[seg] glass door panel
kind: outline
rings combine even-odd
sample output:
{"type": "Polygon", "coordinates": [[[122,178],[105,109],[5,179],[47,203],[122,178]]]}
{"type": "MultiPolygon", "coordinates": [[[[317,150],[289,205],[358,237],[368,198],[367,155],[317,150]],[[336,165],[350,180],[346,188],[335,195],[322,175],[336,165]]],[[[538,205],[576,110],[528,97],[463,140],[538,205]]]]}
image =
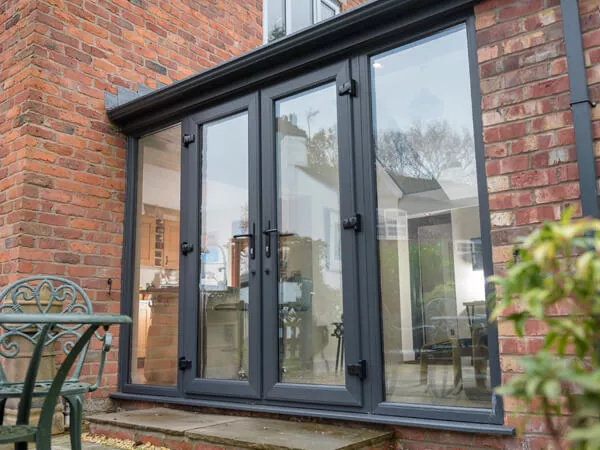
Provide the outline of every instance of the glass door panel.
{"type": "Polygon", "coordinates": [[[277,166],[279,242],[279,366],[281,382],[333,385],[345,385],[345,374],[342,348],[343,334],[336,338],[332,333],[337,328],[341,328],[343,321],[343,299],[340,222],[340,194],[337,127],[336,83],[333,82],[276,102],[276,152],[277,166]]]}
{"type": "Polygon", "coordinates": [[[263,367],[267,399],[360,406],[362,401],[362,381],[360,377],[347,375],[346,365],[359,361],[359,333],[344,335],[344,329],[357,330],[356,276],[355,269],[356,236],[354,230],[342,230],[342,218],[354,214],[352,184],[349,97],[338,95],[338,87],[349,79],[348,65],[344,63],[277,85],[262,92],[262,108],[263,175],[263,193],[265,207],[263,211],[264,265],[264,333],[265,359],[263,367]]]}
{"type": "Polygon", "coordinates": [[[249,255],[249,238],[248,209],[249,205],[248,178],[248,112],[243,112],[233,116],[202,124],[202,190],[201,212],[200,317],[199,377],[204,378],[243,380],[248,378],[248,349],[249,255]]]}
{"type": "Polygon", "coordinates": [[[257,95],[251,95],[196,114],[186,124],[189,133],[194,133],[196,143],[190,165],[190,185],[195,196],[188,201],[196,207],[189,223],[189,240],[198,249],[191,261],[189,278],[194,281],[186,284],[189,291],[185,313],[185,358],[189,360],[190,369],[185,372],[185,392],[210,395],[223,395],[256,398],[259,394],[259,358],[260,282],[256,275],[256,232],[258,225],[259,196],[255,194],[258,190],[257,95]]]}

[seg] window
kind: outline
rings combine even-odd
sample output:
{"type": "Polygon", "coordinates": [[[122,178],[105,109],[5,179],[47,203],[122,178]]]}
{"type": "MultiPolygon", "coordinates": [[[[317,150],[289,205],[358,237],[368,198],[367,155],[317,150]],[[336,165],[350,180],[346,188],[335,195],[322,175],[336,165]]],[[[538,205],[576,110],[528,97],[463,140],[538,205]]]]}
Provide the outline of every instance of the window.
{"type": "Polygon", "coordinates": [[[332,17],[340,13],[341,9],[337,0],[265,0],[264,5],[264,16],[263,25],[265,42],[270,42],[307,27],[314,24],[332,17]]]}
{"type": "MultiPolygon", "coordinates": [[[[442,427],[497,429],[503,420],[502,403],[492,392],[501,380],[496,324],[488,323],[485,280],[493,268],[480,116],[474,45],[474,19],[454,16],[412,36],[397,31],[395,18],[374,17],[388,32],[367,25],[369,41],[355,46],[362,30],[355,26],[335,44],[317,37],[330,36],[326,26],[294,37],[258,50],[259,60],[227,74],[241,87],[232,92],[202,98],[215,80],[201,73],[189,97],[177,91],[175,101],[182,125],[162,130],[165,122],[158,122],[136,141],[131,158],[138,162],[135,182],[137,198],[127,214],[138,213],[127,240],[132,271],[134,325],[127,362],[130,378],[126,393],[180,397],[204,407],[214,401],[258,406],[263,411],[322,415],[405,423],[419,419],[445,421],[442,427]],[[179,236],[178,207],[181,202],[181,240],[191,249],[178,258],[169,253],[179,236]],[[346,40],[350,43],[338,57],[330,57],[346,40]],[[297,48],[306,41],[307,54],[298,55],[297,48]],[[309,64],[299,66],[305,56],[316,58],[309,64]],[[285,56],[286,42],[297,54],[285,56]],[[178,324],[168,313],[179,309],[178,324]],[[322,53],[308,54],[322,43],[322,53]],[[168,354],[169,364],[156,364],[168,354]],[[252,83],[244,84],[250,72],[252,83]]],[[[272,23],[287,31],[333,13],[328,2],[282,2],[269,1],[272,23]],[[296,24],[288,14],[294,7],[296,24]]],[[[159,108],[155,107],[133,120],[151,123],[159,108]]]]}
{"type": "Polygon", "coordinates": [[[383,324],[386,400],[393,402],[461,406],[489,407],[491,395],[488,361],[488,329],[485,307],[485,279],[481,262],[480,224],[466,28],[461,26],[376,56],[371,59],[379,226],[380,291],[383,324]],[[401,216],[408,230],[403,233],[398,226],[401,216]],[[403,215],[394,217],[393,211],[402,211],[403,215]]]}
{"type": "Polygon", "coordinates": [[[135,268],[133,288],[133,311],[134,329],[132,335],[131,378],[134,384],[159,386],[175,386],[177,382],[176,359],[172,356],[177,354],[178,338],[179,286],[180,185],[181,181],[180,150],[181,126],[177,125],[143,137],[139,142],[137,187],[136,236],[135,268]]]}

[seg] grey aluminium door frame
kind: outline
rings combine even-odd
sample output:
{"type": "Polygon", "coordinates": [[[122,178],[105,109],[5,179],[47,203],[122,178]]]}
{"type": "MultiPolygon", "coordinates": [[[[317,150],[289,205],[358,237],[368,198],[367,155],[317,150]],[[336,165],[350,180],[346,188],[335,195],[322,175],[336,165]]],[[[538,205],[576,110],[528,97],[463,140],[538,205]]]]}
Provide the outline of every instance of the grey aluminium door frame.
{"type": "MultiPolygon", "coordinates": [[[[359,408],[363,406],[363,383],[358,377],[346,375],[346,386],[308,385],[279,382],[278,313],[278,235],[264,236],[265,244],[268,238],[273,249],[269,258],[263,246],[261,252],[263,256],[263,360],[264,396],[267,401],[306,403],[328,407],[335,405],[340,407],[359,408]]],[[[261,128],[262,158],[263,228],[269,223],[278,229],[278,208],[275,103],[278,99],[291,96],[334,81],[337,89],[351,80],[349,59],[293,78],[261,90],[261,128]]],[[[359,362],[361,357],[358,309],[357,234],[353,229],[342,230],[342,276],[344,328],[353,331],[345,334],[345,363],[359,362]]],[[[340,195],[340,215],[345,218],[356,214],[356,206],[354,198],[351,100],[351,95],[338,95],[337,103],[340,195]]]]}
{"type": "Polygon", "coordinates": [[[181,202],[187,206],[182,209],[182,231],[181,240],[193,245],[193,251],[183,258],[181,297],[184,305],[182,317],[183,325],[181,337],[183,341],[184,357],[191,361],[191,367],[185,370],[183,378],[183,389],[186,394],[208,396],[259,399],[261,394],[260,334],[261,326],[261,313],[260,259],[258,252],[260,245],[260,188],[259,113],[258,93],[254,93],[203,110],[186,118],[183,123],[183,135],[194,135],[194,141],[187,149],[187,166],[184,166],[182,184],[185,192],[181,202]],[[249,232],[255,229],[253,239],[257,254],[256,258],[249,258],[249,267],[249,371],[247,380],[227,380],[199,378],[200,340],[199,308],[200,302],[199,286],[201,257],[201,206],[203,177],[202,170],[202,159],[203,139],[202,126],[208,122],[226,118],[243,112],[248,112],[248,175],[249,207],[248,216],[249,232]]]}

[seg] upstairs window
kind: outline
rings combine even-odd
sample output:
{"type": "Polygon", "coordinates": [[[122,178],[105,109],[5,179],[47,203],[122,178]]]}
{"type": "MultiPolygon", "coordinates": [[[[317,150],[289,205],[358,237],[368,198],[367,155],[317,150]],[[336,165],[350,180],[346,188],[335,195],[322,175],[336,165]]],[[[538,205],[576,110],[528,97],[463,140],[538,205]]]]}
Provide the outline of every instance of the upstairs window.
{"type": "Polygon", "coordinates": [[[265,0],[264,5],[263,17],[264,41],[270,42],[329,18],[340,13],[341,9],[338,0],[265,0]]]}

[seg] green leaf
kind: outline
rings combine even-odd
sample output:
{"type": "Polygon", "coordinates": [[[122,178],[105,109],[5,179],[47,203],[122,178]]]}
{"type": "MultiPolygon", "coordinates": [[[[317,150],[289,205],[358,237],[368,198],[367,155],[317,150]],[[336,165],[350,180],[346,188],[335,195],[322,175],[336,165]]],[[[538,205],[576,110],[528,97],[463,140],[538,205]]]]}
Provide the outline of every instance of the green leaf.
{"type": "Polygon", "coordinates": [[[574,429],[568,432],[566,436],[567,439],[573,441],[590,441],[597,445],[598,442],[600,442],[600,424],[596,424],[585,428],[580,428],[574,429]]]}
{"type": "Polygon", "coordinates": [[[555,400],[559,398],[561,392],[560,383],[556,380],[550,380],[543,384],[543,392],[544,396],[551,400],[555,400]]]}

